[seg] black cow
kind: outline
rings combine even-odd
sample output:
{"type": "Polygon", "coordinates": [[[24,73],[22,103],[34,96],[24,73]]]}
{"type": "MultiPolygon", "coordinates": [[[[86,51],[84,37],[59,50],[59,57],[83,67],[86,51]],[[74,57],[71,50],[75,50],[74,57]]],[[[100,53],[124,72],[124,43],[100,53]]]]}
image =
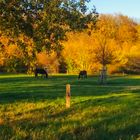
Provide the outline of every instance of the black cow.
{"type": "Polygon", "coordinates": [[[84,71],[80,71],[79,74],[78,79],[83,78],[87,78],[87,71],[83,70],[84,71]]]}
{"type": "Polygon", "coordinates": [[[35,77],[39,76],[37,75],[39,74],[43,74],[41,75],[45,74],[46,78],[48,78],[48,74],[47,70],[40,68],[36,68],[35,71],[35,77]]]}

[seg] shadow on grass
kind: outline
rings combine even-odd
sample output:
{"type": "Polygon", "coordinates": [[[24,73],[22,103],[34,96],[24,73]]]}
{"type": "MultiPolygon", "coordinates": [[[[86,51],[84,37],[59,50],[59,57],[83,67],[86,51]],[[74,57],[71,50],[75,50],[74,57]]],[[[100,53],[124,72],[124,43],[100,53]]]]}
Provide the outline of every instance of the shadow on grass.
{"type": "MultiPolygon", "coordinates": [[[[17,75],[19,76],[0,77],[0,85],[1,83],[0,92],[0,103],[7,103],[25,100],[31,101],[32,100],[53,99],[60,98],[64,98],[65,96],[65,85],[68,83],[72,84],[71,85],[71,92],[73,97],[82,96],[99,96],[106,95],[114,93],[119,93],[128,91],[126,86],[128,86],[139,85],[140,81],[139,79],[135,79],[127,77],[111,77],[109,80],[107,85],[99,85],[97,82],[97,77],[90,76],[86,79],[77,80],[77,76],[60,75],[62,76],[51,76],[51,77],[47,79],[42,77],[34,78],[33,76],[21,75],[17,75]]],[[[136,89],[138,90],[133,91],[133,93],[139,93],[140,89],[136,89]]]]}
{"type": "Polygon", "coordinates": [[[0,93],[0,103],[9,103],[19,101],[17,102],[24,100],[26,100],[30,102],[31,101],[37,101],[47,99],[52,99],[63,98],[65,93],[65,91],[63,89],[59,88],[54,88],[50,86],[46,87],[42,86],[43,87],[39,86],[40,87],[35,86],[37,87],[33,87],[23,88],[24,87],[12,89],[12,91],[7,91],[3,93],[0,93]]]}
{"type": "MultiPolygon", "coordinates": [[[[76,139],[82,140],[86,139],[93,140],[93,139],[98,140],[116,140],[121,139],[126,140],[131,139],[135,140],[138,136],[140,133],[140,120],[134,121],[130,115],[131,114],[136,113],[134,112],[138,110],[130,110],[131,106],[133,106],[133,109],[137,108],[139,106],[132,105],[131,104],[129,109],[129,106],[125,106],[124,108],[119,108],[122,110],[118,112],[119,111],[115,110],[111,113],[112,112],[106,112],[106,111],[99,113],[101,112],[91,112],[92,116],[83,116],[83,121],[88,120],[86,119],[90,120],[90,125],[84,125],[83,127],[82,120],[77,126],[77,127],[70,131],[66,131],[62,134],[60,139],[71,139],[76,137],[76,139]],[[100,120],[97,118],[101,118],[99,117],[103,118],[100,120]],[[128,124],[129,120],[131,122],[128,124]],[[93,121],[96,120],[97,119],[97,121],[93,121]]],[[[125,98],[125,96],[122,96],[118,97],[111,97],[104,99],[102,99],[88,100],[84,102],[80,102],[79,105],[75,104],[74,103],[73,107],[68,110],[63,111],[52,115],[49,117],[56,119],[56,118],[59,119],[59,117],[70,118],[67,116],[71,115],[72,116],[80,110],[85,110],[89,107],[93,106],[93,109],[99,106],[103,107],[104,105],[110,107],[108,106],[113,106],[114,104],[118,105],[116,104],[122,105],[120,104],[125,104],[128,102],[121,102],[119,101],[123,98],[125,98]]],[[[134,116],[138,119],[140,117],[138,116],[134,116]]],[[[71,122],[72,121],[68,122],[71,123],[71,122]]]]}
{"type": "MultiPolygon", "coordinates": [[[[129,108],[130,106],[122,106],[124,107],[119,109],[122,111],[115,110],[115,107],[113,111],[106,112],[106,110],[97,110],[97,112],[92,111],[90,108],[96,109],[98,107],[104,107],[104,106],[108,107],[113,106],[119,104],[119,105],[124,104],[130,104],[129,103],[126,99],[126,102],[122,102],[123,99],[129,96],[130,95],[121,95],[120,93],[120,96],[114,97],[110,97],[98,99],[91,99],[84,101],[82,101],[77,104],[76,103],[72,104],[71,108],[67,109],[63,108],[65,107],[60,106],[60,111],[56,112],[56,111],[58,107],[54,107],[52,111],[52,106],[48,106],[44,108],[40,109],[36,109],[31,111],[29,113],[33,113],[35,117],[34,118],[22,119],[17,121],[11,122],[13,123],[9,125],[15,126],[12,129],[12,127],[8,130],[7,131],[8,124],[5,125],[0,128],[4,128],[3,130],[3,134],[10,133],[9,138],[16,132],[14,132],[14,128],[16,127],[21,129],[19,130],[28,132],[25,134],[27,134],[25,138],[29,138],[32,139],[32,137],[29,132],[38,132],[37,138],[42,138],[40,133],[39,132],[44,131],[44,137],[50,140],[52,139],[47,137],[47,133],[49,130],[49,135],[53,137],[54,139],[67,140],[74,140],[72,139],[83,140],[87,139],[90,140],[115,140],[122,139],[124,140],[133,139],[135,140],[138,135],[140,132],[140,125],[139,121],[133,121],[130,115],[131,114],[136,111],[129,108]],[[89,114],[85,114],[82,116],[82,120],[76,118],[72,118],[75,114],[79,114],[83,111],[87,110],[91,111],[89,116],[89,114]],[[61,129],[67,127],[68,124],[69,128],[70,129],[61,129]],[[84,124],[82,123],[87,121],[86,120],[90,121],[89,122],[84,124]],[[40,113],[42,113],[42,115],[36,115],[40,113]],[[127,123],[130,121],[129,125],[127,123]],[[97,119],[100,118],[102,119],[97,119]]],[[[134,109],[138,107],[138,103],[136,107],[133,103],[132,105],[134,109]]],[[[138,115],[137,118],[138,120],[138,115]]],[[[24,138],[23,136],[22,139],[24,138]]]]}
{"type": "Polygon", "coordinates": [[[59,139],[64,138],[62,139],[67,140],[67,136],[69,136],[69,140],[71,140],[73,136],[74,137],[73,140],[76,136],[76,139],[81,140],[87,139],[90,140],[120,140],[118,139],[127,140],[136,140],[136,138],[138,138],[140,130],[140,123],[134,124],[132,124],[124,128],[121,128],[115,131],[111,131],[111,133],[108,129],[110,121],[113,121],[118,118],[116,117],[114,118],[110,118],[107,120],[102,121],[96,124],[92,124],[85,126],[79,126],[77,127],[70,133],[67,131],[63,133],[61,138],[59,139]]]}
{"type": "Polygon", "coordinates": [[[110,85],[116,86],[114,85],[119,86],[119,85],[122,86],[120,85],[125,86],[140,86],[140,79],[138,78],[134,78],[137,76],[132,77],[134,76],[131,77],[131,76],[126,77],[128,76],[124,77],[112,77],[108,78],[108,81],[107,84],[110,85]]]}
{"type": "MultiPolygon", "coordinates": [[[[18,102],[24,100],[30,101],[34,100],[35,101],[45,99],[51,99],[64,98],[65,96],[65,86],[30,86],[26,87],[14,87],[10,88],[5,91],[1,93],[0,94],[0,103],[9,103],[13,102],[18,101],[18,102]]],[[[102,96],[108,95],[114,93],[119,93],[125,90],[124,89],[123,87],[117,87],[114,89],[115,88],[101,87],[95,86],[88,88],[84,87],[80,87],[74,86],[75,87],[71,87],[71,91],[72,97],[93,96],[102,96]]]]}

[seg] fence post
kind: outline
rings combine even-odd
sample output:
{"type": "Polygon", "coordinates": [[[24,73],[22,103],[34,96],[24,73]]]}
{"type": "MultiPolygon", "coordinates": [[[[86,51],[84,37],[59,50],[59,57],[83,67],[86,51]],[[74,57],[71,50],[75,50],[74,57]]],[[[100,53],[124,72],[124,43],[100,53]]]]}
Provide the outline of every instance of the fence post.
{"type": "Polygon", "coordinates": [[[70,84],[67,84],[66,87],[66,108],[70,108],[70,99],[71,95],[70,88],[70,84]]]}

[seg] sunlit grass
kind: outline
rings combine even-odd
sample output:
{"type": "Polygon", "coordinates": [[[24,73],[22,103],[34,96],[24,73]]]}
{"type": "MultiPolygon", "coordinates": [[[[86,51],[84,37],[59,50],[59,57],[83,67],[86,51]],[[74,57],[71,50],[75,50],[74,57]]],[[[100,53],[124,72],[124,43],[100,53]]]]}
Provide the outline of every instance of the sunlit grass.
{"type": "Polygon", "coordinates": [[[76,76],[62,75],[58,75],[52,76],[48,79],[42,78],[44,77],[34,78],[33,76],[23,75],[1,75],[0,78],[0,140],[22,140],[26,139],[37,140],[78,140],[88,140],[86,139],[95,140],[100,140],[104,139],[109,140],[120,140],[118,139],[127,140],[131,139],[135,140],[140,138],[140,76],[110,77],[107,85],[99,85],[97,81],[97,77],[90,77],[87,79],[78,80],[76,76]],[[71,83],[71,108],[67,109],[65,107],[65,86],[67,83],[71,83]]]}

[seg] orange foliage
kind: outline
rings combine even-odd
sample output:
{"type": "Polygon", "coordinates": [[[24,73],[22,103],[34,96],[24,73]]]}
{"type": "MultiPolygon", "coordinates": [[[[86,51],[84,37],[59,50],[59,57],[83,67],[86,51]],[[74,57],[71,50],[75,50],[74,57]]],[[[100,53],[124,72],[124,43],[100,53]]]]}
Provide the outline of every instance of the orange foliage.
{"type": "Polygon", "coordinates": [[[54,73],[58,72],[58,67],[59,65],[56,53],[53,51],[52,52],[48,53],[45,51],[38,53],[37,56],[37,61],[38,67],[46,67],[47,68],[49,72],[56,72],[54,73]]]}
{"type": "Polygon", "coordinates": [[[64,47],[64,49],[62,53],[63,56],[67,64],[68,71],[69,73],[74,72],[79,72],[77,71],[82,70],[86,69],[86,70],[91,72],[92,68],[93,61],[92,58],[92,52],[91,54],[93,47],[91,44],[92,44],[92,40],[91,39],[87,33],[72,33],[68,34],[68,41],[63,43],[64,47]]]}
{"type": "Polygon", "coordinates": [[[120,15],[100,15],[99,19],[95,27],[92,31],[87,30],[83,32],[73,32],[67,34],[68,41],[62,42],[64,48],[60,54],[63,56],[59,56],[53,51],[49,53],[43,50],[39,53],[38,53],[33,39],[23,34],[21,34],[16,38],[5,37],[0,31],[0,48],[0,65],[7,66],[8,68],[10,64],[12,68],[20,58],[22,64],[23,62],[27,68],[34,68],[36,63],[40,67],[47,67],[50,71],[54,72],[58,72],[58,70],[60,59],[64,59],[64,66],[66,62],[67,72],[70,73],[76,73],[82,70],[86,70],[90,73],[96,72],[100,69],[101,65],[108,65],[111,73],[119,70],[119,68],[123,67],[127,68],[128,64],[132,69],[133,65],[131,64],[136,62],[136,68],[140,59],[140,25],[138,25],[131,19],[126,16],[120,15]]]}
{"type": "Polygon", "coordinates": [[[140,28],[138,28],[136,23],[132,20],[125,16],[119,15],[101,15],[96,25],[96,28],[94,29],[90,32],[90,37],[86,32],[86,31],[82,33],[72,33],[68,34],[68,41],[63,43],[64,47],[63,53],[62,53],[67,65],[68,71],[72,73],[80,70],[85,69],[90,72],[93,72],[94,69],[99,69],[101,65],[109,65],[110,71],[114,71],[119,69],[119,67],[126,65],[126,64],[129,60],[128,61],[128,56],[132,55],[132,51],[133,52],[133,56],[137,51],[137,56],[140,56],[138,46],[138,36],[140,36],[140,28]],[[139,29],[138,31],[136,30],[139,29]],[[139,30],[139,35],[138,33],[139,30]],[[101,64],[100,66],[99,63],[101,64]]]}

